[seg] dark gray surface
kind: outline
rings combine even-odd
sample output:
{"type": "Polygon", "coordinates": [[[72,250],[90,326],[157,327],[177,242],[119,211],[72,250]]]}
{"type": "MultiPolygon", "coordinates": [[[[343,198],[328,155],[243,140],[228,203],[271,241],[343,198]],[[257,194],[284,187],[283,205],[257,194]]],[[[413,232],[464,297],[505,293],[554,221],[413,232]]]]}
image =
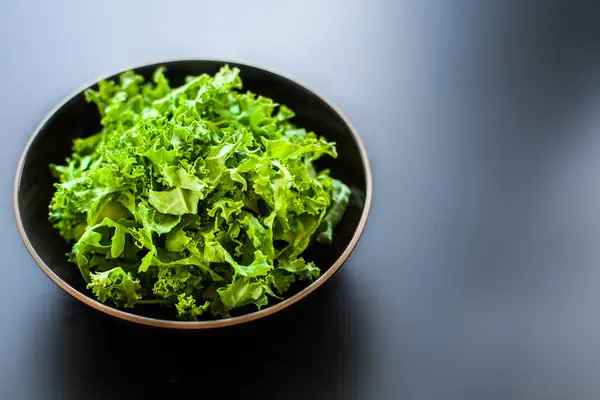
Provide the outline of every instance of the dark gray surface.
{"type": "Polygon", "coordinates": [[[0,148],[2,248],[4,262],[0,279],[0,399],[137,398],[167,393],[171,399],[186,393],[201,398],[336,399],[600,399],[600,179],[600,37],[598,9],[573,1],[386,1],[341,1],[215,2],[102,1],[93,5],[80,1],[4,1],[0,6],[0,148]],[[18,235],[12,212],[12,182],[18,156],[35,125],[65,95],[96,76],[151,58],[215,56],[237,58],[268,65],[303,80],[338,104],[355,124],[369,150],[374,174],[374,202],[367,229],[354,254],[336,277],[314,296],[279,316],[238,329],[177,335],[118,324],[76,303],[49,281],[30,259],[18,235]]]}

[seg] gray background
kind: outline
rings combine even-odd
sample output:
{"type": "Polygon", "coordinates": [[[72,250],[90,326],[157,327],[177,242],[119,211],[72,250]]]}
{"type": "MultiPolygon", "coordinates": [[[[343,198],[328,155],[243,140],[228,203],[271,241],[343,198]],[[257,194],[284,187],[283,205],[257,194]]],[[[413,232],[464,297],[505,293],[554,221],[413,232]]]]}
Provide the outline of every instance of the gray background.
{"type": "Polygon", "coordinates": [[[149,1],[43,1],[0,2],[0,206],[2,270],[0,277],[0,399],[129,398],[185,398],[338,399],[596,399],[600,397],[600,33],[598,8],[576,1],[354,1],[149,1]],[[168,57],[226,57],[261,63],[303,80],[335,102],[354,123],[368,149],[374,173],[374,202],[365,234],[343,269],[323,289],[287,312],[249,326],[212,332],[180,334],[137,328],[110,320],[75,302],[46,278],[29,257],[16,230],[12,208],[12,181],[20,152],[37,123],[63,97],[95,77],[139,62],[168,57]]]}

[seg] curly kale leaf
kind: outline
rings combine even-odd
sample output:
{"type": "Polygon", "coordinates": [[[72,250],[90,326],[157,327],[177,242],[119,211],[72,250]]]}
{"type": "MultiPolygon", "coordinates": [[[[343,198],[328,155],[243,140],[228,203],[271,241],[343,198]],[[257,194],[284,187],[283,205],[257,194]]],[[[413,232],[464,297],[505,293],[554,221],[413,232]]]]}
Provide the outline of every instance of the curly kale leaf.
{"type": "Polygon", "coordinates": [[[300,256],[314,240],[330,243],[347,207],[352,192],[344,183],[331,177],[326,170],[319,171],[314,163],[321,157],[337,157],[336,144],[292,124],[293,110],[270,99],[251,92],[242,92],[242,80],[237,69],[224,66],[216,75],[189,76],[181,87],[172,88],[162,68],[157,69],[151,82],[129,70],[114,81],[104,81],[86,92],[86,98],[97,106],[102,128],[88,137],[74,140],[71,154],[62,165],[51,165],[56,189],[49,208],[49,218],[63,238],[72,243],[71,260],[76,265],[97,299],[123,308],[146,303],[163,303],[173,308],[179,318],[192,321],[206,316],[227,317],[243,306],[265,307],[273,299],[281,299],[296,280],[314,280],[320,275],[320,269],[300,256]]]}

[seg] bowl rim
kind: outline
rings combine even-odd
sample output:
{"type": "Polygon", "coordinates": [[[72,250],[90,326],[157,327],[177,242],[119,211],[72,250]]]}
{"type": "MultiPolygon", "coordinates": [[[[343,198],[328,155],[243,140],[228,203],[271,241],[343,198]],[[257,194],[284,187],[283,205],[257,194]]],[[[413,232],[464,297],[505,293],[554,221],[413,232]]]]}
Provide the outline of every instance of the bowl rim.
{"type": "Polygon", "coordinates": [[[19,233],[29,253],[41,270],[58,286],[74,298],[103,313],[122,320],[147,326],[185,330],[195,330],[227,327],[261,319],[291,306],[315,291],[334,275],[341,267],[353,251],[363,232],[370,212],[372,197],[372,180],[371,169],[366,149],[358,133],[346,115],[330,100],[303,82],[299,80],[272,68],[254,63],[234,59],[208,58],[167,58],[133,64],[116,72],[104,74],[80,87],[62,99],[51,109],[37,126],[28,140],[21,154],[16,171],[13,193],[14,210],[19,233]],[[207,62],[235,64],[262,70],[288,80],[296,84],[315,95],[332,109],[342,120],[350,132],[358,148],[364,168],[366,183],[365,202],[358,225],[349,243],[343,252],[327,271],[309,285],[294,295],[276,304],[251,313],[239,316],[216,320],[198,321],[182,321],[161,319],[142,316],[109,306],[75,289],[55,273],[41,258],[33,247],[25,231],[19,209],[19,189],[25,160],[31,146],[39,133],[53,116],[67,103],[86,89],[96,84],[100,81],[133,69],[137,69],[154,65],[166,64],[185,61],[207,62]]]}

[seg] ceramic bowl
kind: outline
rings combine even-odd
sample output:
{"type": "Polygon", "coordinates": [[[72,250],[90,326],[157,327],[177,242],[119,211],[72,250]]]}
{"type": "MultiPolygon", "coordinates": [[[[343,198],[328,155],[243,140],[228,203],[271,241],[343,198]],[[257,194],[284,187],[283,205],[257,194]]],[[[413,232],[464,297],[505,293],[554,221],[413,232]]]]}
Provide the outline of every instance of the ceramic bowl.
{"type": "Polygon", "coordinates": [[[18,229],[29,252],[44,273],[55,283],[73,297],[95,309],[115,317],[135,323],[174,329],[201,329],[222,327],[247,322],[271,315],[301,300],[321,286],[339,270],[356,245],[365,227],[372,198],[372,183],[369,162],[364,145],[348,119],[328,100],[297,81],[265,68],[230,61],[185,59],[164,61],[127,68],[149,79],[157,67],[164,66],[172,87],[183,83],[186,76],[204,73],[215,74],[225,63],[240,69],[245,89],[272,98],[277,102],[287,105],[296,112],[294,123],[336,142],[339,155],[337,159],[323,159],[319,166],[330,169],[332,176],[341,179],[351,187],[353,194],[349,206],[335,232],[333,243],[328,245],[314,244],[305,253],[305,258],[314,261],[322,270],[321,276],[312,283],[300,283],[293,287],[285,300],[271,303],[268,307],[229,318],[191,322],[174,320],[162,311],[159,306],[139,306],[129,309],[119,309],[97,301],[86,287],[77,267],[69,262],[66,255],[70,248],[48,221],[48,206],[54,190],[49,164],[62,162],[69,155],[73,138],[87,136],[100,131],[100,118],[96,107],[85,100],[83,92],[90,87],[95,87],[100,80],[117,78],[123,71],[101,78],[64,99],[44,118],[27,143],[18,165],[14,190],[14,205],[18,229]]]}

